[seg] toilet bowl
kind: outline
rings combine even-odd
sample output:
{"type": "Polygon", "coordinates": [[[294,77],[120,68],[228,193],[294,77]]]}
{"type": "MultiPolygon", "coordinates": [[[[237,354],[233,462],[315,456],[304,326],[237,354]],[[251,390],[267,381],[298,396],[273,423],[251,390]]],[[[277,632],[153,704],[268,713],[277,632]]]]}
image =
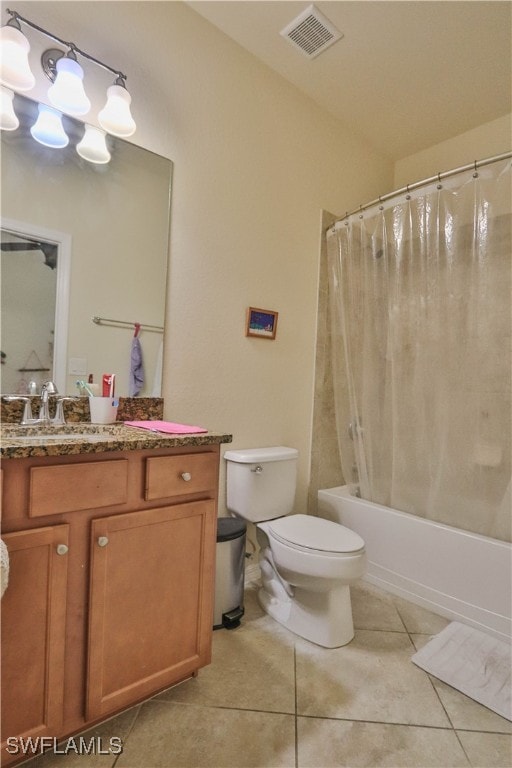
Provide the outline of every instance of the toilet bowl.
{"type": "Polygon", "coordinates": [[[258,595],[260,603],[266,612],[296,634],[325,647],[339,647],[351,641],[354,635],[349,585],[364,574],[366,567],[366,558],[363,541],[357,534],[338,524],[312,516],[300,515],[292,515],[269,522],[257,524],[257,534],[260,547],[260,567],[262,575],[262,588],[258,595]]]}
{"type": "Polygon", "coordinates": [[[228,510],[233,514],[255,523],[260,551],[260,564],[262,584],[258,597],[263,608],[270,616],[296,634],[325,647],[337,647],[350,642],[354,635],[349,585],[364,574],[366,567],[365,543],[358,534],[337,523],[309,515],[291,514],[295,494],[297,450],[278,446],[274,448],[226,452],[228,510]]]}

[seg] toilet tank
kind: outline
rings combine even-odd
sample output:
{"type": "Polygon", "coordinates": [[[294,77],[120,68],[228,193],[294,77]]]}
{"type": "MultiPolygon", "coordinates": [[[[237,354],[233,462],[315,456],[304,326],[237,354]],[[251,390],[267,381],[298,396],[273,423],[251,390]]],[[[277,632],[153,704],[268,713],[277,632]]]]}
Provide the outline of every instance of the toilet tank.
{"type": "Polygon", "coordinates": [[[296,486],[298,450],[291,448],[281,446],[276,447],[226,451],[224,457],[227,462],[227,507],[230,512],[246,520],[254,523],[269,520],[289,514],[293,508],[296,486]]]}

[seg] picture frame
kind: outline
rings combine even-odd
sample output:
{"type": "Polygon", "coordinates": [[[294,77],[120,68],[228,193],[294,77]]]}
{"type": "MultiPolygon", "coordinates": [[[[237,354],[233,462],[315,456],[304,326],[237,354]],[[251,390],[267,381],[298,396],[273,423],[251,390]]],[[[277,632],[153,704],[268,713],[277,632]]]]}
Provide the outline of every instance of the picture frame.
{"type": "Polygon", "coordinates": [[[248,307],[246,315],[246,336],[275,340],[276,335],[278,316],[278,312],[270,310],[252,307],[248,307]]]}

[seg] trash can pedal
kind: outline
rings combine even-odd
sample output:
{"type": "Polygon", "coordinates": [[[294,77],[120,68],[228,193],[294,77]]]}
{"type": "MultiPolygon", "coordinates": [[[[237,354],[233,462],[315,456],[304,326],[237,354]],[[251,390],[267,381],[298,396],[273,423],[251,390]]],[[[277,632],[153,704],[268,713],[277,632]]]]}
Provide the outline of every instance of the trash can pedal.
{"type": "Polygon", "coordinates": [[[233,629],[239,626],[242,617],[244,613],[244,607],[240,607],[225,613],[222,616],[222,623],[224,628],[229,629],[233,629]]]}

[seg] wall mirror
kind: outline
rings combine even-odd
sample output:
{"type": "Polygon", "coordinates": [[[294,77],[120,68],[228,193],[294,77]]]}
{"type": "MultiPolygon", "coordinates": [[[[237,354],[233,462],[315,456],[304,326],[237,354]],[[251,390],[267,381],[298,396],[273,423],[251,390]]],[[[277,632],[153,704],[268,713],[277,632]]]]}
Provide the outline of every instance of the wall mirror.
{"type": "Polygon", "coordinates": [[[37,103],[16,94],[14,104],[21,125],[14,131],[2,131],[1,181],[2,185],[2,299],[1,314],[2,394],[23,391],[30,381],[40,382],[53,377],[60,392],[77,395],[76,381],[92,375],[99,384],[103,373],[116,373],[116,394],[127,397],[131,346],[136,322],[141,324],[140,337],[144,363],[144,383],[139,396],[160,396],[168,252],[172,161],[118,138],[107,137],[111,160],[107,165],[91,164],[78,155],[75,148],[84,131],[82,122],[64,116],[63,123],[71,142],[64,149],[51,149],[36,142],[29,133],[37,115],[37,103]]]}

